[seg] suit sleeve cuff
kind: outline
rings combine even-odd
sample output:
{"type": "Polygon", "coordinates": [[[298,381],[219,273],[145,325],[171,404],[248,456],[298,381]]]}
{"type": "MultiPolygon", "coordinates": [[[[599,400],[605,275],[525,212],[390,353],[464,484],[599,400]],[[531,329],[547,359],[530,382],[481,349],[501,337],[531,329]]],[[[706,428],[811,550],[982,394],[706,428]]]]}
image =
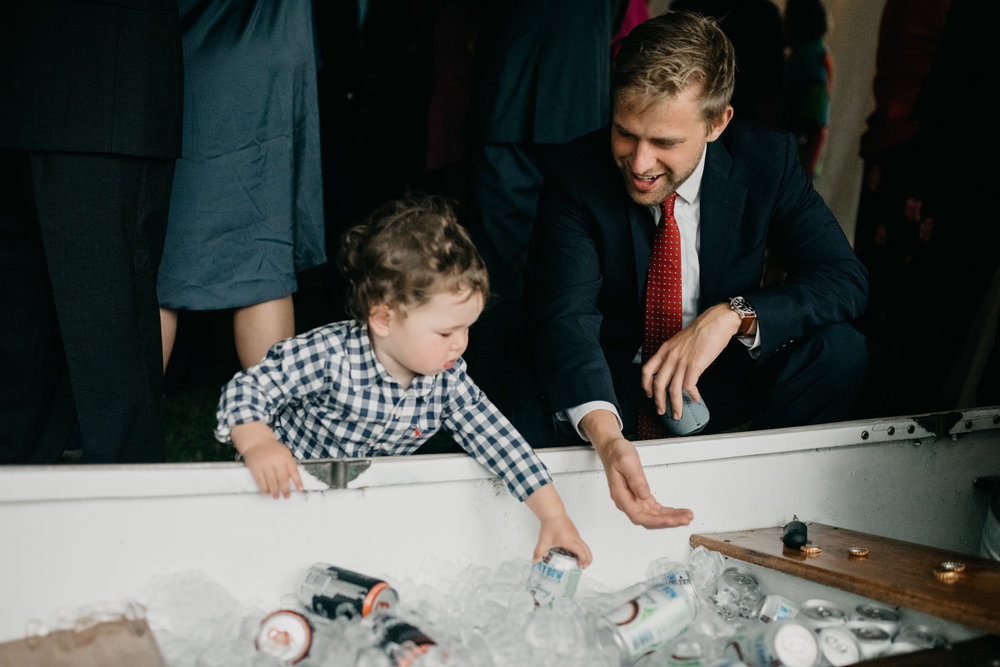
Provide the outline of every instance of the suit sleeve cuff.
{"type": "Polygon", "coordinates": [[[617,408],[611,403],[599,400],[597,401],[590,401],[580,405],[565,409],[556,413],[556,418],[561,421],[569,423],[580,438],[587,442],[591,442],[580,428],[580,423],[586,414],[592,411],[600,409],[609,411],[615,415],[620,430],[623,426],[622,420],[617,408]]]}

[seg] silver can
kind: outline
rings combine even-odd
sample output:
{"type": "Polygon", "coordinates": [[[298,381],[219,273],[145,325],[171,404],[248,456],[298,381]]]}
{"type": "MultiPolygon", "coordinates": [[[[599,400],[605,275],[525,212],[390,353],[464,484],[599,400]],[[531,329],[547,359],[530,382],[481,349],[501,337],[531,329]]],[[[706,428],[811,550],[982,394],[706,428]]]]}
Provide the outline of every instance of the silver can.
{"type": "Polygon", "coordinates": [[[846,613],[829,601],[818,599],[811,599],[802,603],[797,618],[808,627],[813,630],[844,624],[847,619],[846,613]]]}
{"type": "Polygon", "coordinates": [[[817,640],[822,654],[826,661],[834,667],[838,667],[855,664],[863,659],[862,650],[856,638],[846,627],[832,626],[820,629],[817,634],[817,640]]]}
{"type": "Polygon", "coordinates": [[[762,628],[752,629],[745,634],[734,637],[727,647],[727,657],[733,657],[752,665],[782,665],[786,667],[816,667],[820,664],[821,654],[816,635],[811,629],[796,620],[787,619],[768,624],[762,628]]]}
{"type": "Polygon", "coordinates": [[[850,621],[844,627],[853,634],[857,640],[861,649],[863,659],[871,659],[885,654],[891,646],[891,636],[878,624],[866,621],[850,621]]]}
{"type": "Polygon", "coordinates": [[[690,572],[683,568],[671,568],[652,577],[648,581],[649,585],[661,583],[666,583],[683,588],[693,599],[697,594],[691,578],[690,572]]]}
{"type": "Polygon", "coordinates": [[[740,597],[750,590],[759,588],[759,584],[756,578],[751,574],[734,567],[725,569],[717,582],[716,595],[731,595],[734,597],[740,597]]]}
{"type": "Polygon", "coordinates": [[[685,588],[666,583],[659,583],[652,586],[628,602],[613,610],[603,618],[603,628],[610,633],[626,664],[633,664],[643,656],[656,650],[658,646],[682,633],[695,617],[696,607],[694,598],[690,596],[685,588]]]}
{"type": "Polygon", "coordinates": [[[298,587],[297,596],[306,609],[319,615],[331,619],[342,617],[351,618],[367,616],[374,611],[385,611],[395,608],[399,603],[398,593],[384,581],[342,568],[324,563],[317,563],[311,567],[298,587]]]}
{"type": "Polygon", "coordinates": [[[279,610],[270,614],[263,619],[255,639],[255,646],[258,651],[275,657],[285,664],[294,664],[300,662],[309,652],[312,644],[313,630],[307,619],[300,613],[290,610],[279,610]]]}
{"type": "Polygon", "coordinates": [[[540,561],[532,566],[528,580],[528,587],[536,606],[552,607],[574,597],[582,571],[578,564],[575,554],[561,547],[554,547],[540,561]]]}
{"type": "Polygon", "coordinates": [[[935,629],[925,625],[913,624],[902,625],[892,645],[892,652],[907,652],[949,646],[947,638],[935,629]]]}
{"type": "Polygon", "coordinates": [[[858,605],[850,620],[871,622],[876,624],[888,633],[890,637],[894,637],[898,633],[901,617],[897,611],[891,608],[875,604],[864,604],[858,605]]]}
{"type": "Polygon", "coordinates": [[[757,618],[765,598],[757,580],[753,575],[734,567],[725,570],[718,579],[714,601],[720,613],[728,620],[733,620],[737,617],[749,619],[757,618]]]}
{"type": "Polygon", "coordinates": [[[772,594],[766,596],[758,615],[759,620],[767,623],[795,617],[799,611],[799,606],[781,595],[772,594]]]}

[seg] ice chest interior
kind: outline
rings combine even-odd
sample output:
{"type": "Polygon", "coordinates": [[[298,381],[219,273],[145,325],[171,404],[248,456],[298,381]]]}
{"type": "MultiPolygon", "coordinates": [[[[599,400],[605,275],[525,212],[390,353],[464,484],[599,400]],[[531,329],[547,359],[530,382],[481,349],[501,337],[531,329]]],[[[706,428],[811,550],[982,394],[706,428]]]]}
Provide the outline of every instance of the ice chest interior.
{"type": "MultiPolygon", "coordinates": [[[[410,576],[429,555],[493,567],[510,558],[529,558],[538,534],[536,518],[470,457],[451,454],[362,460],[325,461],[304,465],[306,491],[278,501],[261,495],[242,463],[0,468],[0,523],[4,545],[0,552],[0,641],[22,638],[29,619],[50,617],[56,609],[130,597],[153,575],[167,571],[200,570],[242,599],[278,600],[293,589],[298,578],[314,562],[323,561],[388,579],[410,576]]],[[[971,556],[978,554],[989,515],[989,494],[974,483],[1000,474],[1000,406],[949,413],[830,424],[821,426],[654,441],[638,446],[653,493],[665,505],[693,508],[695,520],[684,528],[651,531],[632,525],[609,499],[604,472],[597,455],[588,447],[539,450],[572,517],[596,558],[584,575],[621,588],[642,580],[647,564],[660,557],[686,561],[690,548],[718,534],[780,527],[796,516],[811,525],[832,527],[971,556]]],[[[940,620],[959,629],[959,640],[1000,634],[1000,570],[980,580],[994,596],[983,601],[986,621],[950,611],[940,620]]],[[[823,595],[860,593],[839,588],[835,577],[819,583],[791,570],[773,575],[798,580],[801,586],[819,586],[823,595]]],[[[726,554],[772,577],[768,564],[754,563],[748,551],[726,554]]]]}

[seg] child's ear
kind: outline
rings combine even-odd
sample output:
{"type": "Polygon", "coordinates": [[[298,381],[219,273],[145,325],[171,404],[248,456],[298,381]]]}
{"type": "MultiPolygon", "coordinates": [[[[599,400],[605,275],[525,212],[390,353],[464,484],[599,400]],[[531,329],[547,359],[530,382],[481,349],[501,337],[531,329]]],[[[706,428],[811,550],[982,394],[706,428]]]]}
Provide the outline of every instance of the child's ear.
{"type": "Polygon", "coordinates": [[[388,335],[390,322],[392,317],[392,311],[386,304],[379,304],[372,307],[369,314],[368,321],[369,328],[376,336],[384,337],[388,335]]]}

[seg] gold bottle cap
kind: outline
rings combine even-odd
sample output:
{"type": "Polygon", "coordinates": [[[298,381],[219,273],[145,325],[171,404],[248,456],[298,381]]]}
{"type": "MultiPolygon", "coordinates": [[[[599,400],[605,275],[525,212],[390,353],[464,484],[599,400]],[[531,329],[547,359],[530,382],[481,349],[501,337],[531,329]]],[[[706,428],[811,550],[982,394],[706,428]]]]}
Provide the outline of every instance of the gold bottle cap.
{"type": "Polygon", "coordinates": [[[800,547],[801,551],[807,555],[818,555],[822,550],[820,546],[810,545],[804,545],[800,547]]]}
{"type": "Polygon", "coordinates": [[[966,568],[965,562],[955,561],[944,561],[938,565],[938,568],[945,571],[952,571],[958,573],[964,572],[966,568]]]}
{"type": "Polygon", "coordinates": [[[949,570],[945,570],[935,567],[934,572],[935,577],[941,582],[951,584],[956,582],[962,575],[960,572],[949,570]]]}
{"type": "Polygon", "coordinates": [[[869,555],[870,551],[867,547],[857,546],[853,546],[848,549],[849,557],[858,558],[863,558],[869,555]]]}

